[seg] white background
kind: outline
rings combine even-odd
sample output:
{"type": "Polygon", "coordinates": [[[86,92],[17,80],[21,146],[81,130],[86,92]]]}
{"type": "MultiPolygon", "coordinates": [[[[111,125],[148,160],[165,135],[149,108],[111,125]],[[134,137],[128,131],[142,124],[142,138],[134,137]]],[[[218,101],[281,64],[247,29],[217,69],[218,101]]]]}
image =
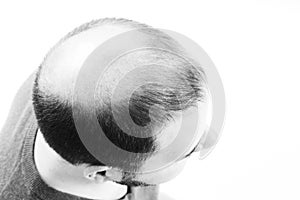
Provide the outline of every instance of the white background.
{"type": "Polygon", "coordinates": [[[203,47],[215,63],[223,80],[227,99],[227,116],[222,138],[213,153],[202,162],[194,158],[189,162],[184,172],[176,179],[162,186],[163,191],[176,199],[231,200],[270,199],[274,200],[285,199],[293,200],[300,199],[300,121],[300,89],[300,1],[282,1],[271,0],[251,1],[234,0],[187,1],[130,1],[61,1],[28,1],[0,1],[0,89],[1,93],[0,116],[0,127],[4,123],[13,97],[19,87],[22,83],[41,62],[48,50],[63,36],[77,26],[94,19],[105,17],[123,17],[145,23],[155,27],[177,31],[191,38],[203,47]]]}

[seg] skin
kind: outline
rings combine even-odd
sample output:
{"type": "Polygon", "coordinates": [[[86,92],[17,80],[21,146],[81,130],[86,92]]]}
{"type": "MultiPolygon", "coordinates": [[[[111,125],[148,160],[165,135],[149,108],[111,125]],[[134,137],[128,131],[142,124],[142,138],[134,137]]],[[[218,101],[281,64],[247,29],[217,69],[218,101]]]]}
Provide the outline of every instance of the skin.
{"type": "MultiPolygon", "coordinates": [[[[42,134],[38,131],[34,150],[35,164],[43,180],[51,187],[59,191],[77,196],[93,199],[106,200],[118,199],[124,196],[127,191],[127,186],[118,184],[111,180],[116,171],[110,168],[101,166],[91,167],[87,165],[79,165],[75,166],[69,163],[60,156],[52,149],[49,146],[44,139],[42,134]],[[106,178],[97,173],[106,171],[106,178]]],[[[103,25],[83,32],[70,38],[55,48],[47,57],[43,64],[43,70],[41,74],[41,85],[46,85],[43,91],[49,91],[62,99],[69,100],[70,95],[67,91],[71,91],[76,80],[76,76],[87,56],[102,43],[108,39],[114,36],[133,29],[123,26],[103,25]]],[[[209,101],[207,99],[203,103],[199,103],[199,128],[198,126],[199,138],[191,147],[190,152],[195,147],[207,128],[208,118],[210,111],[209,101]]],[[[174,163],[174,167],[170,170],[165,170],[163,174],[156,175],[158,177],[175,177],[183,167],[186,159],[182,159],[174,163]]],[[[171,135],[170,133],[177,131],[180,124],[179,116],[164,129],[165,133],[161,133],[161,135],[171,135]]],[[[171,138],[162,138],[160,145],[162,146],[167,145],[171,138]]],[[[188,117],[195,117],[195,111],[191,108],[185,112],[189,112],[188,117]]],[[[150,181],[155,182],[155,175],[149,177],[145,177],[150,181]]]]}
{"type": "MultiPolygon", "coordinates": [[[[43,180],[51,187],[62,192],[72,194],[78,196],[92,199],[107,200],[119,199],[125,195],[127,191],[127,186],[116,183],[110,180],[109,175],[114,170],[108,167],[98,166],[78,165],[76,166],[69,163],[56,153],[46,142],[40,130],[37,134],[34,152],[35,164],[43,180]],[[97,173],[107,171],[108,178],[97,173]]],[[[209,109],[209,105],[206,101],[205,103],[199,103],[199,107],[202,111],[199,115],[200,126],[197,128],[201,136],[205,132],[206,124],[209,109]]],[[[165,134],[176,131],[180,125],[180,120],[178,119],[171,123],[164,129],[162,135],[165,134]]],[[[183,168],[185,161],[188,157],[186,157],[175,163],[174,164],[175,168],[164,173],[171,174],[183,168]]],[[[196,110],[192,108],[184,112],[190,112],[186,117],[194,117],[196,110]]],[[[193,148],[196,146],[197,142],[196,140],[193,148]]],[[[163,144],[166,141],[162,141],[163,144]]]]}
{"type": "Polygon", "coordinates": [[[40,174],[42,178],[50,187],[54,188],[59,191],[87,198],[94,199],[104,199],[111,200],[120,198],[124,196],[127,191],[127,187],[123,185],[118,184],[108,180],[102,176],[95,176],[95,171],[100,172],[108,169],[105,167],[97,167],[97,170],[93,167],[89,167],[85,165],[74,166],[66,161],[55,152],[46,142],[43,137],[42,133],[38,132],[37,134],[35,146],[34,151],[35,162],[37,169],[40,174]]]}

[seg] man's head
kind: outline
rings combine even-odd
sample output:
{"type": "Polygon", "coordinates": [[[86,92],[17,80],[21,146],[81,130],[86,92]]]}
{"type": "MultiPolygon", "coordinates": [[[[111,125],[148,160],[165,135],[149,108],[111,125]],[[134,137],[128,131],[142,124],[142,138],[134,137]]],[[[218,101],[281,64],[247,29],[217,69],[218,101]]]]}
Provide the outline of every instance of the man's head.
{"type": "MultiPolygon", "coordinates": [[[[117,35],[133,30],[137,30],[145,35],[145,47],[156,45],[163,48],[146,48],[128,53],[111,62],[103,77],[97,83],[94,97],[96,103],[87,109],[80,110],[81,113],[89,112],[90,108],[94,109],[98,122],[106,136],[114,145],[133,154],[144,153],[151,156],[142,157],[140,161],[147,162],[154,155],[174,140],[176,133],[181,127],[182,116],[186,116],[185,122],[196,115],[202,123],[197,130],[200,136],[205,132],[208,104],[208,95],[203,71],[195,68],[188,60],[179,57],[176,53],[180,54],[185,52],[174,39],[160,31],[139,23],[121,19],[103,19],[86,24],[76,29],[60,41],[48,54],[38,71],[34,88],[33,100],[35,112],[41,132],[49,146],[66,161],[75,166],[86,165],[88,170],[87,176],[92,177],[97,173],[97,167],[106,166],[111,167],[105,162],[96,158],[88,149],[81,140],[75,123],[72,102],[77,78],[82,66],[91,53],[100,45],[107,40],[117,35]],[[133,91],[128,98],[128,90],[133,91]],[[138,85],[138,83],[148,83],[138,85]]],[[[130,176],[126,177],[125,172],[118,182],[132,185],[149,183],[140,181],[130,176]]],[[[194,149],[199,141],[195,141],[189,148],[190,152],[194,149]]],[[[121,160],[119,162],[130,162],[130,158],[121,160]]],[[[132,38],[133,43],[136,38],[132,38]]]]}

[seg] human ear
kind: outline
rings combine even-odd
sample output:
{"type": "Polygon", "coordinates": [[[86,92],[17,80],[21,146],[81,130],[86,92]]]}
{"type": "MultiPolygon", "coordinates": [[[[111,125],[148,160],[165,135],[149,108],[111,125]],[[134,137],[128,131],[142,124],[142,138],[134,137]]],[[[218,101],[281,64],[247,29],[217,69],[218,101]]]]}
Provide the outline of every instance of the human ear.
{"type": "Polygon", "coordinates": [[[199,158],[202,159],[204,159],[213,149],[216,145],[218,141],[219,137],[220,134],[215,131],[212,129],[208,129],[203,135],[200,140],[200,141],[195,149],[195,152],[199,152],[200,154],[199,158]]]}
{"type": "MultiPolygon", "coordinates": [[[[84,177],[85,177],[90,180],[95,180],[93,181],[99,180],[100,175],[101,173],[106,171],[112,168],[105,166],[87,166],[84,170],[84,177]]],[[[104,178],[103,175],[102,178],[104,178]]]]}

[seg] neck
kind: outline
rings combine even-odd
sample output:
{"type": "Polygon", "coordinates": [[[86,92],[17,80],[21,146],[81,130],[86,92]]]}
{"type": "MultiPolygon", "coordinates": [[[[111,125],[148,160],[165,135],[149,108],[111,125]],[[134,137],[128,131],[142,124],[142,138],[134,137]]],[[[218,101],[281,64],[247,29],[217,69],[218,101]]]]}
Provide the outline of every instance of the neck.
{"type": "Polygon", "coordinates": [[[159,186],[148,186],[144,187],[132,187],[131,189],[131,193],[128,197],[128,200],[154,200],[158,199],[159,191],[159,186]]]}
{"type": "Polygon", "coordinates": [[[127,186],[120,185],[110,181],[108,181],[101,183],[91,181],[85,177],[84,178],[83,172],[86,166],[82,165],[78,166],[73,165],[69,163],[61,157],[48,145],[44,139],[43,135],[38,131],[35,143],[34,152],[34,157],[36,166],[39,173],[44,182],[53,188],[59,191],[81,197],[95,199],[109,199],[111,200],[120,198],[126,194],[127,190],[127,186]]]}

